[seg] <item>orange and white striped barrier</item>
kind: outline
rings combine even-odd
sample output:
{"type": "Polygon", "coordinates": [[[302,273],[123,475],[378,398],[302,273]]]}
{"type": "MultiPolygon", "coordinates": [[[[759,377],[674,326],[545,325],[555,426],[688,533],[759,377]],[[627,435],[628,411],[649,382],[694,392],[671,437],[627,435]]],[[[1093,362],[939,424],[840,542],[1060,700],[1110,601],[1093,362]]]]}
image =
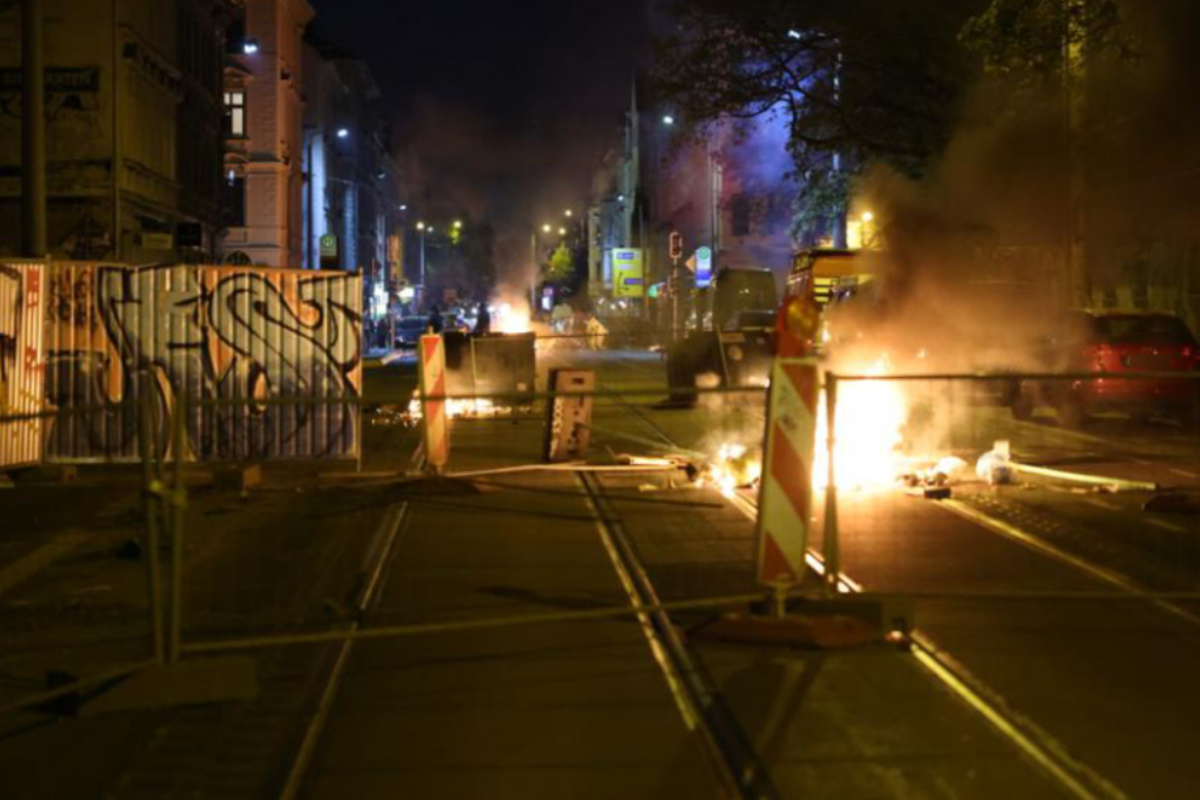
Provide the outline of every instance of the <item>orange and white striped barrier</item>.
{"type": "Polygon", "coordinates": [[[422,400],[422,417],[424,432],[425,462],[438,474],[442,474],[448,461],[449,449],[449,436],[447,406],[446,400],[428,400],[427,397],[444,397],[446,393],[446,375],[444,339],[439,335],[423,335],[420,340],[420,389],[422,400]]]}
{"type": "Polygon", "coordinates": [[[808,534],[812,512],[812,474],[818,405],[819,377],[817,359],[811,355],[811,343],[819,321],[819,309],[809,297],[794,297],[786,300],[778,315],[776,329],[776,353],[772,367],[763,467],[760,484],[757,525],[759,581],[781,592],[799,583],[804,573],[808,534]]]}

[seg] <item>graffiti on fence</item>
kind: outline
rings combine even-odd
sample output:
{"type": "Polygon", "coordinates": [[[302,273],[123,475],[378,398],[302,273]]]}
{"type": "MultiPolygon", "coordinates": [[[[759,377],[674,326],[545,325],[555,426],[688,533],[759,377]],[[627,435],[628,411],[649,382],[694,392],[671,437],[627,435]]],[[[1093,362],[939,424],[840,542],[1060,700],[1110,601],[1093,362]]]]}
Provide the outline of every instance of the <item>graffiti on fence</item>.
{"type": "MultiPolygon", "coordinates": [[[[0,417],[32,415],[41,410],[44,386],[41,343],[42,269],[40,265],[17,265],[0,264],[0,417]]],[[[41,455],[42,423],[40,419],[27,417],[0,422],[0,469],[37,463],[41,455]]]]}
{"type": "Polygon", "coordinates": [[[165,422],[183,398],[190,458],[205,460],[352,456],[358,449],[356,398],[361,387],[361,283],[356,276],[332,273],[180,265],[138,268],[92,264],[59,266],[52,301],[47,304],[49,400],[62,409],[88,410],[60,416],[49,441],[49,456],[56,460],[125,459],[136,458],[141,386],[148,385],[160,449],[166,452],[165,422]]]}

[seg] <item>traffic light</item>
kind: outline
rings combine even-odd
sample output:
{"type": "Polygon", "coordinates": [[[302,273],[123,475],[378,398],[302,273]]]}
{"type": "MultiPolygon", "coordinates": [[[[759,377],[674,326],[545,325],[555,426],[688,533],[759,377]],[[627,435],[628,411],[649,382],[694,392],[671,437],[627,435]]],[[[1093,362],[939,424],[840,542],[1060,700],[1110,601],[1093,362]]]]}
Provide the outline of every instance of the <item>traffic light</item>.
{"type": "Polygon", "coordinates": [[[682,234],[676,230],[670,233],[669,242],[669,256],[673,261],[677,261],[682,257],[683,251],[683,243],[682,234]]]}

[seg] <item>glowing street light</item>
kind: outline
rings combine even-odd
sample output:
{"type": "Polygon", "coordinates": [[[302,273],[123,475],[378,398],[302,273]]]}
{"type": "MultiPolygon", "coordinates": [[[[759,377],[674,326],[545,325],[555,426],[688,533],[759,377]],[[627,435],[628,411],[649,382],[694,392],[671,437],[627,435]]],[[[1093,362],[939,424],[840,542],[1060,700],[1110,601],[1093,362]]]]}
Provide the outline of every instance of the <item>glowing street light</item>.
{"type": "Polygon", "coordinates": [[[862,221],[868,223],[873,221],[875,217],[873,213],[869,211],[865,211],[861,216],[862,221]]]}
{"type": "Polygon", "coordinates": [[[337,130],[336,134],[339,139],[346,139],[349,135],[349,130],[343,127],[337,130]]]}
{"type": "Polygon", "coordinates": [[[416,227],[418,231],[423,231],[426,229],[426,225],[423,221],[419,221],[418,223],[417,221],[416,227]]]}
{"type": "Polygon", "coordinates": [[[662,121],[664,125],[670,126],[674,125],[675,121],[674,115],[667,114],[662,117],[662,121]]]}
{"type": "Polygon", "coordinates": [[[548,234],[552,232],[552,226],[548,224],[544,224],[542,227],[542,232],[548,234]]]}
{"type": "Polygon", "coordinates": [[[259,45],[257,39],[247,39],[243,45],[243,50],[244,54],[251,55],[259,52],[259,45]]]}
{"type": "Polygon", "coordinates": [[[463,226],[463,224],[461,220],[455,220],[453,224],[453,228],[460,230],[463,226]]]}
{"type": "Polygon", "coordinates": [[[402,212],[409,210],[407,204],[401,204],[400,206],[399,204],[399,210],[402,212]]]}
{"type": "Polygon", "coordinates": [[[565,227],[561,227],[557,230],[560,236],[564,236],[568,233],[565,227]]]}
{"type": "Polygon", "coordinates": [[[573,210],[568,208],[565,212],[565,216],[569,218],[573,216],[573,210]]]}

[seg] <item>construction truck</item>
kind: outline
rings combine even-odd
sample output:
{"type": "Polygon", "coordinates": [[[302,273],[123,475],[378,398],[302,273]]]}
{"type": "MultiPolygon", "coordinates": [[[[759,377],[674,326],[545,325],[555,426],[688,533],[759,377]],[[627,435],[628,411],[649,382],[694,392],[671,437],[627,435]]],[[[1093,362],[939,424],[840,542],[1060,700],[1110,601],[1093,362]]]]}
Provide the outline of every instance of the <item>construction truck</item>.
{"type": "Polygon", "coordinates": [[[711,289],[707,292],[701,318],[707,320],[706,329],[689,332],[684,338],[673,343],[667,350],[667,369],[672,405],[694,405],[698,397],[697,388],[752,386],[766,386],[769,379],[773,342],[773,331],[778,300],[774,276],[769,270],[727,268],[718,272],[711,289]]]}

